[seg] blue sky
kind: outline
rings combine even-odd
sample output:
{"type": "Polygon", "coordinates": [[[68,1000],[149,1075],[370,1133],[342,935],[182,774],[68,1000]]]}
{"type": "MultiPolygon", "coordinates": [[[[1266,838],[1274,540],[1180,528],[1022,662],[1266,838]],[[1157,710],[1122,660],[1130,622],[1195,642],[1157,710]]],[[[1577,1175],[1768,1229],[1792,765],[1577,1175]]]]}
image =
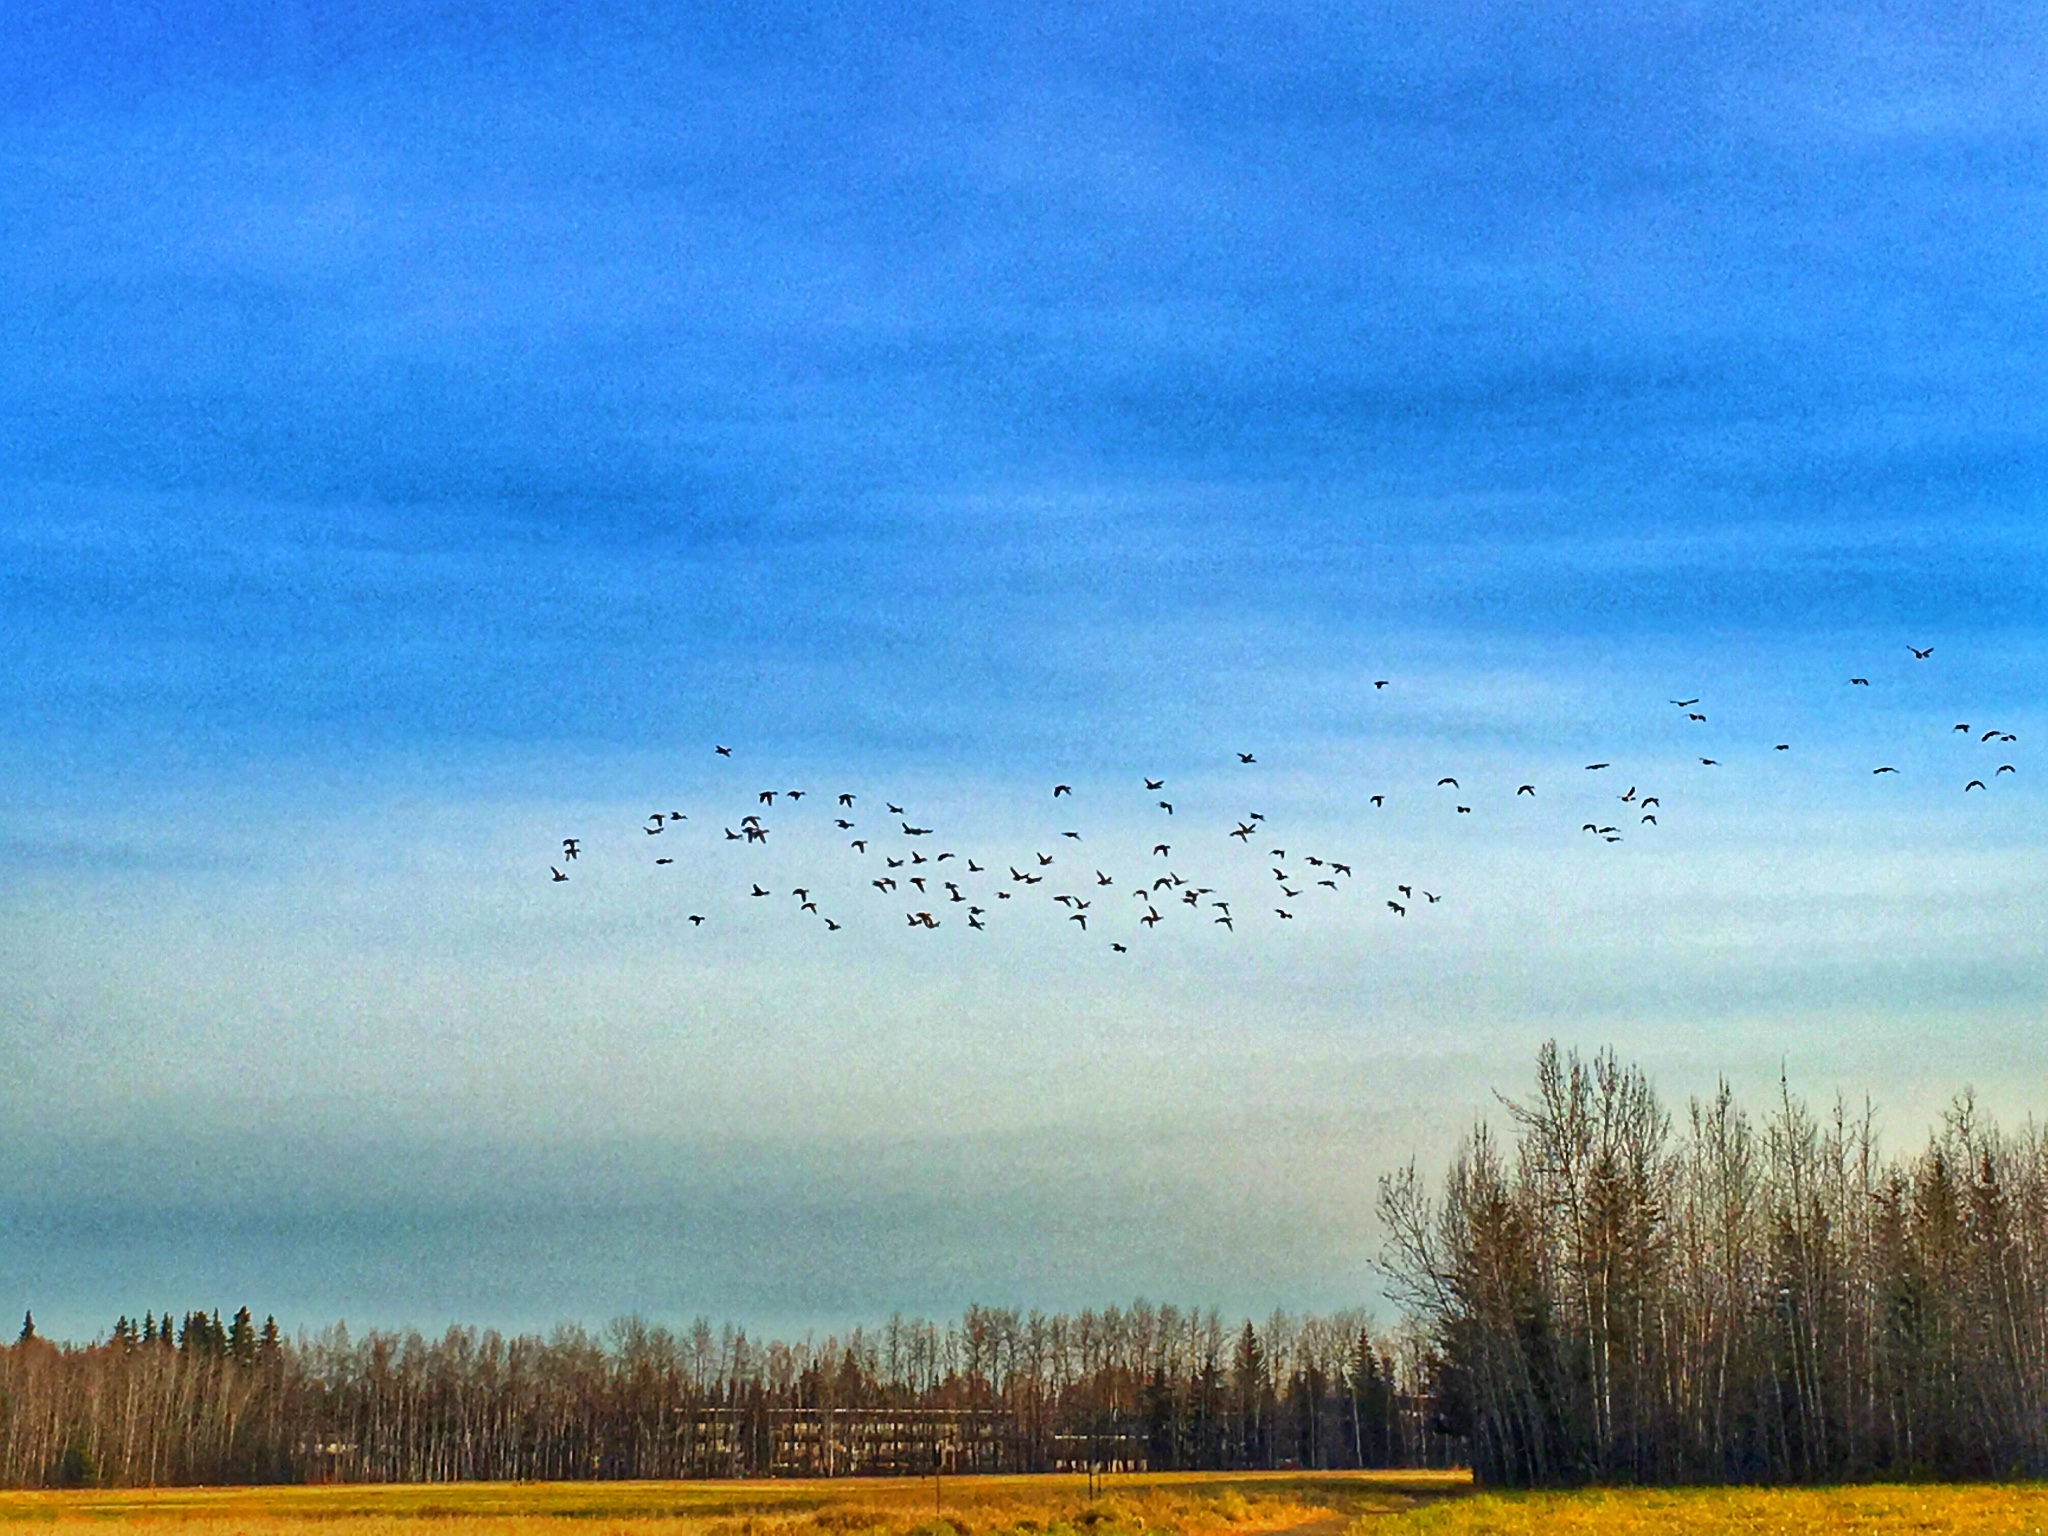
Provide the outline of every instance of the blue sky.
{"type": "MultiPolygon", "coordinates": [[[[980,1301],[1073,1305],[1146,1291],[1243,1307],[1343,1305],[1372,1292],[1371,1178],[1413,1149],[1436,1158],[1546,1035],[1637,1054],[1675,1095],[1733,1079],[1874,1096],[1903,1137],[1966,1082],[2007,1113],[2042,1107],[2043,882],[2036,764],[2044,622],[2044,24],[2025,8],[1704,6],[312,7],[18,5],[0,12],[0,1111],[14,1154],[0,1194],[0,1292],[83,1334],[125,1309],[247,1300],[297,1323],[724,1314],[793,1328],[980,1301]],[[1232,949],[1175,935],[1121,970],[1048,918],[923,945],[867,908],[838,944],[733,895],[722,841],[683,839],[687,900],[652,884],[639,819],[675,799],[704,839],[767,782],[916,798],[954,839],[1013,850],[1057,834],[1046,787],[1071,778],[1090,844],[1142,863],[1157,821],[1139,774],[1171,779],[1178,837],[1215,842],[1255,797],[1293,841],[1352,856],[1371,892],[1232,949]],[[1607,848],[1576,831],[1617,797],[1582,774],[1599,757],[1659,783],[1665,824],[1607,848]],[[2015,774],[1965,801],[1961,719],[2013,730],[2015,774]],[[1416,878],[1445,885],[1445,905],[1402,924],[1379,899],[1416,878]],[[566,827],[591,844],[568,904],[545,876],[566,827]],[[1485,798],[1458,819],[1433,787],[1446,774],[1485,798]]],[[[846,852],[800,819],[759,874],[795,884],[846,852]]]]}

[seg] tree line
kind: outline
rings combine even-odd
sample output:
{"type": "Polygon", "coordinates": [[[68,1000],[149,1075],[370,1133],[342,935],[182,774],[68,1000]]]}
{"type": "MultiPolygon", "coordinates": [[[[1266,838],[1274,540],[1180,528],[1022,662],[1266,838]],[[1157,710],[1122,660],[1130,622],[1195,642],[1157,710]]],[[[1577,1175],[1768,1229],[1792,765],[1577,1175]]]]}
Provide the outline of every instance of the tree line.
{"type": "Polygon", "coordinates": [[[1403,1361],[1361,1312],[1226,1326],[1217,1313],[1138,1304],[1061,1316],[976,1307],[949,1324],[903,1319],[819,1341],[761,1342],[701,1320],[681,1333],[627,1318],[596,1335],[566,1326],[543,1338],[457,1328],[431,1340],[415,1332],[349,1333],[343,1326],[292,1340],[242,1308],[224,1325],[216,1312],[117,1320],[108,1338],[81,1346],[38,1338],[31,1318],[0,1356],[0,1483],[11,1486],[683,1477],[1149,1468],[1226,1469],[1448,1464],[1456,1448],[1428,1430],[1428,1406],[1402,1389],[1403,1361]]]}
{"type": "Polygon", "coordinates": [[[472,1329],[287,1337],[242,1311],[118,1318],[107,1338],[79,1346],[23,1334],[0,1352],[0,1485],[13,1486],[1022,1472],[1090,1468],[1220,1470],[1469,1464],[1484,1483],[1509,1485],[2048,1476],[2048,1132],[2000,1129],[1965,1096],[1920,1146],[1886,1154],[1868,1109],[1815,1112],[1784,1089],[1757,1115],[1722,1087],[1674,1116],[1639,1069],[1551,1046],[1539,1053],[1532,1094],[1505,1102],[1506,1132],[1477,1127],[1434,1189],[1412,1165],[1381,1182],[1382,1267],[1405,1314],[1395,1333],[1377,1333],[1364,1312],[1226,1324],[1216,1311],[1147,1305],[1054,1315],[975,1306],[951,1323],[902,1318],[822,1340],[766,1341],[701,1320],[679,1333],[637,1320],[514,1337],[472,1329]]]}
{"type": "Polygon", "coordinates": [[[1605,1054],[1590,1062],[1549,1045],[1539,1056],[1533,1095],[1507,1104],[1507,1138],[1480,1126],[1465,1142],[1436,1193],[1410,1168],[1381,1182],[1380,1212],[1391,1245],[1386,1264],[1425,1343],[1423,1372],[1438,1428],[1459,1438],[1481,1480],[1508,1485],[2014,1477],[2048,1474],[2048,1139],[2037,1126],[2004,1132],[1963,1097],[1922,1146],[1895,1156],[1881,1151],[1869,1109],[1816,1113],[1784,1090],[1761,1116],[1745,1111],[1726,1087],[1673,1118],[1642,1073],[1605,1054]]]}

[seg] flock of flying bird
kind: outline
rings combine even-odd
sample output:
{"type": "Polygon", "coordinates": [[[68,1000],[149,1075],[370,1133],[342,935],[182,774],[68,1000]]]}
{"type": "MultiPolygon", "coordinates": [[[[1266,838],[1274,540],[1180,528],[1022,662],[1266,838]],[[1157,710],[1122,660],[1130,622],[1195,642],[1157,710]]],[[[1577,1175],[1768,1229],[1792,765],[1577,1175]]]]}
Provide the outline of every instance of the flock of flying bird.
{"type": "MultiPolygon", "coordinates": [[[[1242,866],[1256,846],[1272,882],[1264,899],[1235,897],[1197,875],[1182,875],[1190,839],[1170,833],[1177,810],[1164,777],[1139,777],[1162,832],[1137,876],[1103,870],[1080,829],[1063,827],[1014,857],[993,858],[931,842],[938,829],[916,824],[906,806],[845,791],[821,798],[802,788],[752,790],[749,811],[711,835],[717,848],[766,849],[777,830],[768,817],[794,816],[842,836],[874,905],[900,910],[909,929],[928,933],[948,924],[983,932],[1008,903],[1050,902],[1076,935],[1093,935],[1119,955],[1163,924],[1194,922],[1233,934],[1244,921],[1287,922],[1361,889],[1350,860],[1270,844],[1284,840],[1262,812],[1248,809],[1216,844],[1216,828],[1207,828],[1208,858],[1234,840],[1243,850],[1231,875],[1209,871],[1208,879],[1244,878],[1242,866]],[[814,817],[803,805],[817,800],[823,813],[814,817]]],[[[1663,798],[1632,783],[1613,800],[1623,810],[1582,823],[1581,832],[1610,845],[1658,824],[1663,798]]],[[[772,891],[758,874],[746,880],[745,899],[796,903],[795,912],[836,934],[848,913],[823,911],[824,885],[812,882],[772,891]]],[[[640,829],[657,870],[677,864],[672,844],[646,843],[684,830],[688,814],[675,809],[651,811],[640,829]]],[[[1377,893],[1391,919],[1437,906],[1445,898],[1405,879],[1377,893]]],[[[549,866],[552,883],[569,884],[585,851],[582,837],[563,837],[559,861],[549,866]]],[[[2015,744],[2016,733],[1957,721],[1952,730],[1981,746],[2015,744]]],[[[2000,760],[1986,772],[1971,771],[1961,793],[1984,792],[2018,765],[2000,760]]],[[[1434,788],[1448,791],[1453,815],[1474,814],[1456,775],[1443,775],[1434,788]]],[[[1700,697],[1669,700],[1690,723],[1707,724],[1700,697]]],[[[1051,807],[1076,804],[1074,785],[1051,784],[1051,807]]],[[[1539,797],[1536,782],[1522,782],[1512,792],[1515,799],[1539,797]]],[[[1237,752],[1236,767],[1257,769],[1256,752],[1237,752]]],[[[1877,778],[1900,774],[1897,766],[1880,763],[1870,770],[1877,778]]],[[[1586,773],[1606,774],[1615,762],[1585,763],[1586,773]]],[[[1933,647],[1907,647],[1918,663],[1930,659],[1933,647]]],[[[1721,760],[1701,754],[1700,768],[1718,769],[1721,760]]],[[[715,758],[733,759],[733,748],[717,744],[715,758]]],[[[1365,797],[1375,809],[1385,806],[1385,792],[1365,797]]],[[[686,921],[701,928],[707,915],[692,911],[686,921]]],[[[1857,676],[1847,686],[1870,688],[1870,679],[1857,676]]],[[[1774,752],[1791,752],[1791,742],[1776,742],[1774,752]]]]}

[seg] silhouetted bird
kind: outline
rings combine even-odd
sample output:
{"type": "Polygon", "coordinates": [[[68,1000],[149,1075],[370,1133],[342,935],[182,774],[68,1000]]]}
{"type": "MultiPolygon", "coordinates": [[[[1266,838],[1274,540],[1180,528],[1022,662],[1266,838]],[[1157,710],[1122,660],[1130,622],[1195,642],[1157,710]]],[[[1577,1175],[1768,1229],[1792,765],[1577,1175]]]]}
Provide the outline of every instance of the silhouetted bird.
{"type": "Polygon", "coordinates": [[[565,882],[570,878],[554,866],[550,866],[551,870],[552,882],[557,883],[565,882]]]}
{"type": "Polygon", "coordinates": [[[1237,755],[1241,764],[1253,764],[1256,760],[1253,754],[1240,752],[1237,755]]]}
{"type": "Polygon", "coordinates": [[[715,746],[714,749],[717,755],[724,757],[730,757],[733,750],[726,746],[715,746]]]}
{"type": "Polygon", "coordinates": [[[1926,648],[1925,649],[1913,647],[1909,645],[1909,649],[1916,659],[1926,659],[1930,657],[1932,653],[1932,647],[1926,648]]]}

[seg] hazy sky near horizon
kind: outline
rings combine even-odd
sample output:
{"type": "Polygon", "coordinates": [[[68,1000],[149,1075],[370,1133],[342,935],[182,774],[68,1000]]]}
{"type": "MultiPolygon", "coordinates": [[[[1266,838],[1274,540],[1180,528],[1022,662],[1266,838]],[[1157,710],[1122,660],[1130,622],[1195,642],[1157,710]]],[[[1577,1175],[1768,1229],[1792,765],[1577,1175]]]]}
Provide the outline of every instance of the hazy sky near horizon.
{"type": "Polygon", "coordinates": [[[2026,8],[1925,5],[435,6],[168,4],[141,12],[24,0],[0,10],[0,1300],[82,1336],[143,1307],[251,1304],[296,1324],[716,1315],[795,1330],[978,1301],[1061,1307],[1150,1296],[1264,1311],[1369,1298],[1372,1179],[1413,1152],[1434,1163],[1548,1036],[1641,1059],[1674,1098],[1733,1081],[1871,1099],[1907,1141],[1965,1084],[2004,1115],[2048,1108],[2041,675],[2047,656],[2048,20],[2026,8]],[[1126,889],[1161,836],[1257,917],[1233,933],[1169,922],[1119,956],[1037,895],[986,933],[909,931],[828,822],[836,791],[903,803],[945,842],[1007,864],[1075,829],[1126,889]],[[1226,836],[1254,808],[1284,846],[1351,860],[1357,888],[1269,919],[1264,854],[1226,836]],[[1640,780],[1662,817],[1612,846],[1579,832],[1640,780]],[[734,851],[717,830],[788,787],[772,852],[734,851]],[[794,884],[829,890],[840,933],[794,912],[794,884]],[[658,871],[642,817],[686,809],[658,871]],[[1400,882],[1444,895],[1401,919],[1381,905],[1400,882]],[[567,835],[587,849],[567,887],[547,877],[567,835]]]}

